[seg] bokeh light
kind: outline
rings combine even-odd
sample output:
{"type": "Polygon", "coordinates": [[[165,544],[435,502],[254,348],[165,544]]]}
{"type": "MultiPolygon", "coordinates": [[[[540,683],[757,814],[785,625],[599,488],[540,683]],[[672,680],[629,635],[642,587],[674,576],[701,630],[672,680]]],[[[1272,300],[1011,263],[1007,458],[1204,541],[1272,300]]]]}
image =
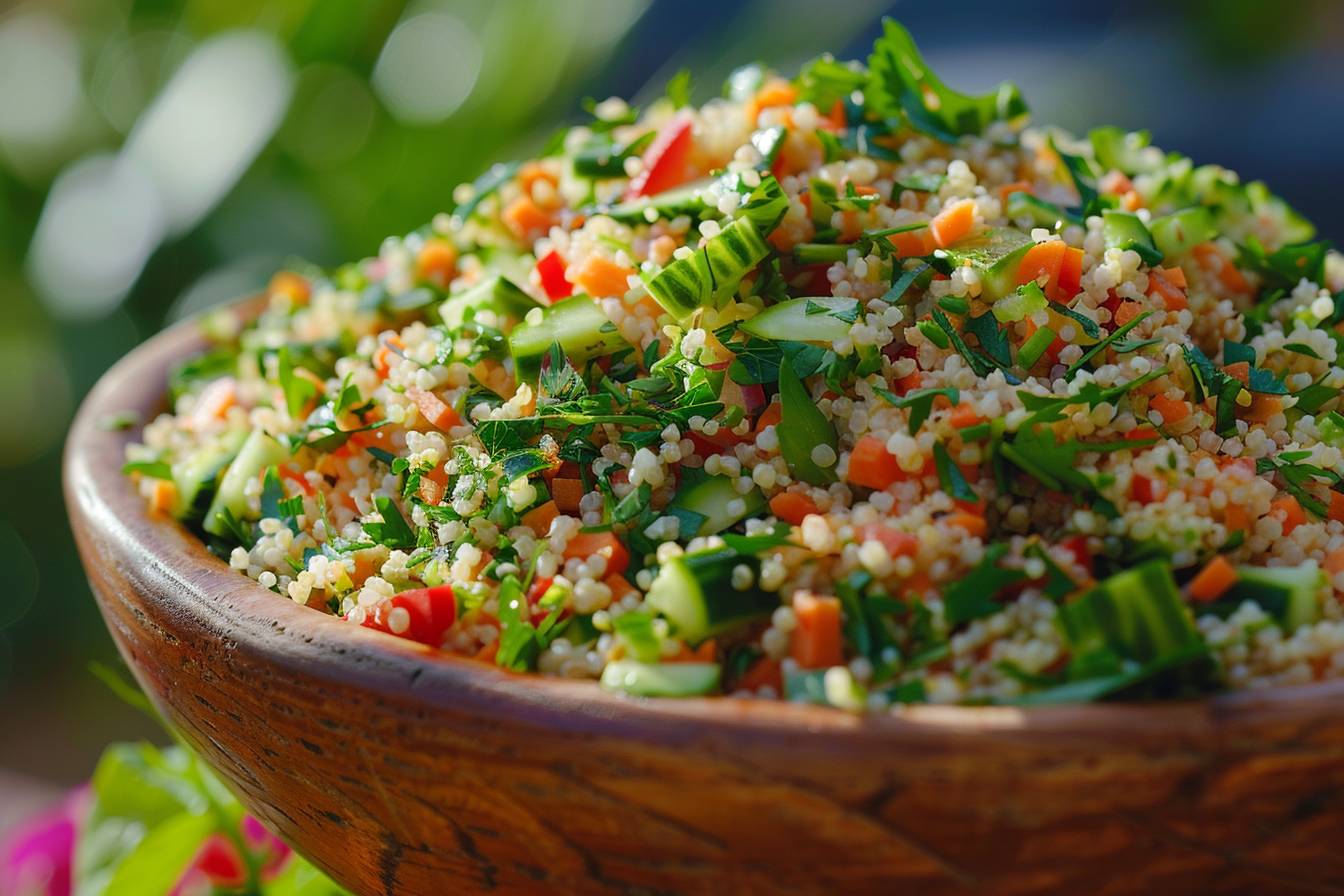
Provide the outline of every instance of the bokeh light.
{"type": "Polygon", "coordinates": [[[482,48],[475,35],[461,19],[447,11],[428,11],[407,17],[393,30],[382,50],[372,76],[373,86],[389,110],[402,121],[420,124],[435,123],[451,115],[470,95],[479,75],[482,61],[482,48]]]}

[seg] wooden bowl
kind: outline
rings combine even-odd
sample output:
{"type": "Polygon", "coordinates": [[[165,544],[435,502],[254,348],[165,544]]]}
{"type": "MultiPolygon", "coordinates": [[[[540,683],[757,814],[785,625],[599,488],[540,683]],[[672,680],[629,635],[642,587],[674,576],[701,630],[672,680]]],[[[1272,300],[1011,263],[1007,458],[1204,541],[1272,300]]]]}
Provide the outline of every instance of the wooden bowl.
{"type": "Polygon", "coordinates": [[[1033,709],[919,707],[867,719],[816,707],[731,699],[644,701],[605,694],[594,684],[522,676],[442,654],[296,606],[229,569],[175,521],[152,516],[119,468],[132,433],[105,431],[99,420],[127,409],[147,420],[161,409],[169,367],[204,345],[194,325],[185,323],[149,340],[110,371],[87,398],[69,436],[65,465],[65,495],[81,554],[107,625],[149,697],[262,820],[336,879],[359,894],[437,894],[450,892],[697,893],[1344,893],[1344,682],[1162,705],[1090,705],[1033,709]]]}

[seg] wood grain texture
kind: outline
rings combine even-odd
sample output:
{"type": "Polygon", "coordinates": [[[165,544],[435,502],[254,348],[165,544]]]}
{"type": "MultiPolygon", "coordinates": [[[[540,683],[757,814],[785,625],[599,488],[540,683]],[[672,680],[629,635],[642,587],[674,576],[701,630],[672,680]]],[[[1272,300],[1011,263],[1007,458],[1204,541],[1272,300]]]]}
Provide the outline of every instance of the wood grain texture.
{"type": "Polygon", "coordinates": [[[132,409],[147,418],[161,408],[167,369],[202,344],[189,325],[153,338],[107,374],[86,401],[68,439],[65,494],[81,554],[110,633],[151,698],[261,819],[339,881],[360,894],[519,893],[961,893],[1344,893],[1344,682],[1164,705],[1102,705],[1032,709],[920,707],[864,720],[821,708],[735,700],[639,701],[605,694],[591,684],[517,676],[338,621],[280,598],[230,570],[174,521],[152,517],[119,468],[129,433],[102,431],[97,422],[110,413],[132,409]]]}

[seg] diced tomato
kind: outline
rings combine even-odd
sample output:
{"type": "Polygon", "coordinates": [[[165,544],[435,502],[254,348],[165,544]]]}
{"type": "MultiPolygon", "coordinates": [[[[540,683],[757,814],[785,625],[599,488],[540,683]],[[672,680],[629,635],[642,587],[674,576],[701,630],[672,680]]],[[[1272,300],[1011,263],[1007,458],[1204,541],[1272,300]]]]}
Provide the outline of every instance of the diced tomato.
{"type": "Polygon", "coordinates": [[[1091,575],[1094,569],[1092,556],[1088,548],[1088,540],[1085,535],[1077,534],[1061,541],[1060,545],[1072,553],[1077,564],[1082,567],[1091,575]]]}
{"type": "Polygon", "coordinates": [[[881,439],[867,434],[859,439],[852,450],[847,475],[848,481],[854,484],[878,490],[885,489],[896,481],[907,478],[907,474],[901,469],[894,455],[890,453],[881,439]]]}
{"type": "Polygon", "coordinates": [[[819,509],[814,501],[805,494],[793,492],[781,492],[770,499],[769,505],[772,513],[778,518],[792,525],[800,525],[806,516],[820,513],[819,509]]]}
{"type": "Polygon", "coordinates": [[[626,199],[655,195],[685,183],[689,178],[688,164],[693,138],[693,124],[691,116],[682,114],[675,117],[660,131],[642,156],[643,165],[640,171],[631,181],[625,193],[626,199]]]}
{"type": "Polygon", "coordinates": [[[537,261],[536,267],[543,289],[552,301],[567,297],[573,294],[574,288],[572,283],[565,278],[566,263],[563,257],[556,251],[552,250],[537,261]]]}
{"type": "Polygon", "coordinates": [[[892,557],[905,556],[912,556],[917,552],[919,544],[917,537],[883,523],[868,523],[858,528],[856,532],[856,540],[860,543],[868,541],[876,541],[884,547],[892,557]]]}
{"type": "Polygon", "coordinates": [[[629,551],[616,535],[610,532],[581,533],[570,539],[563,554],[565,559],[587,560],[591,556],[596,555],[604,557],[607,562],[607,573],[621,575],[629,565],[629,551]]]}
{"type": "Polygon", "coordinates": [[[450,584],[403,591],[380,603],[366,613],[363,625],[381,631],[434,647],[441,646],[444,635],[455,621],[457,608],[455,596],[450,584]],[[397,609],[405,610],[409,618],[409,623],[403,631],[394,631],[390,624],[392,612],[397,609]]]}
{"type": "Polygon", "coordinates": [[[1164,489],[1162,483],[1142,474],[1135,473],[1131,479],[1130,488],[1130,494],[1131,498],[1143,504],[1148,504],[1159,500],[1163,497],[1164,489]]]}

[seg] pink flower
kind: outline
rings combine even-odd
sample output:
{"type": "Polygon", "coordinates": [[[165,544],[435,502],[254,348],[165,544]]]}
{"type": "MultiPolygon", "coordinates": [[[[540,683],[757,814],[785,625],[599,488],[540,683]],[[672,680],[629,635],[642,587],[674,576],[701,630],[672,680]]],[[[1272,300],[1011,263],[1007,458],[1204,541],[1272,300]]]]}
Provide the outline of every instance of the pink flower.
{"type": "Polygon", "coordinates": [[[87,787],[82,787],[70,793],[61,804],[33,818],[16,829],[0,847],[0,892],[9,896],[68,896],[72,893],[73,857],[78,828],[87,808],[87,787]]]}

